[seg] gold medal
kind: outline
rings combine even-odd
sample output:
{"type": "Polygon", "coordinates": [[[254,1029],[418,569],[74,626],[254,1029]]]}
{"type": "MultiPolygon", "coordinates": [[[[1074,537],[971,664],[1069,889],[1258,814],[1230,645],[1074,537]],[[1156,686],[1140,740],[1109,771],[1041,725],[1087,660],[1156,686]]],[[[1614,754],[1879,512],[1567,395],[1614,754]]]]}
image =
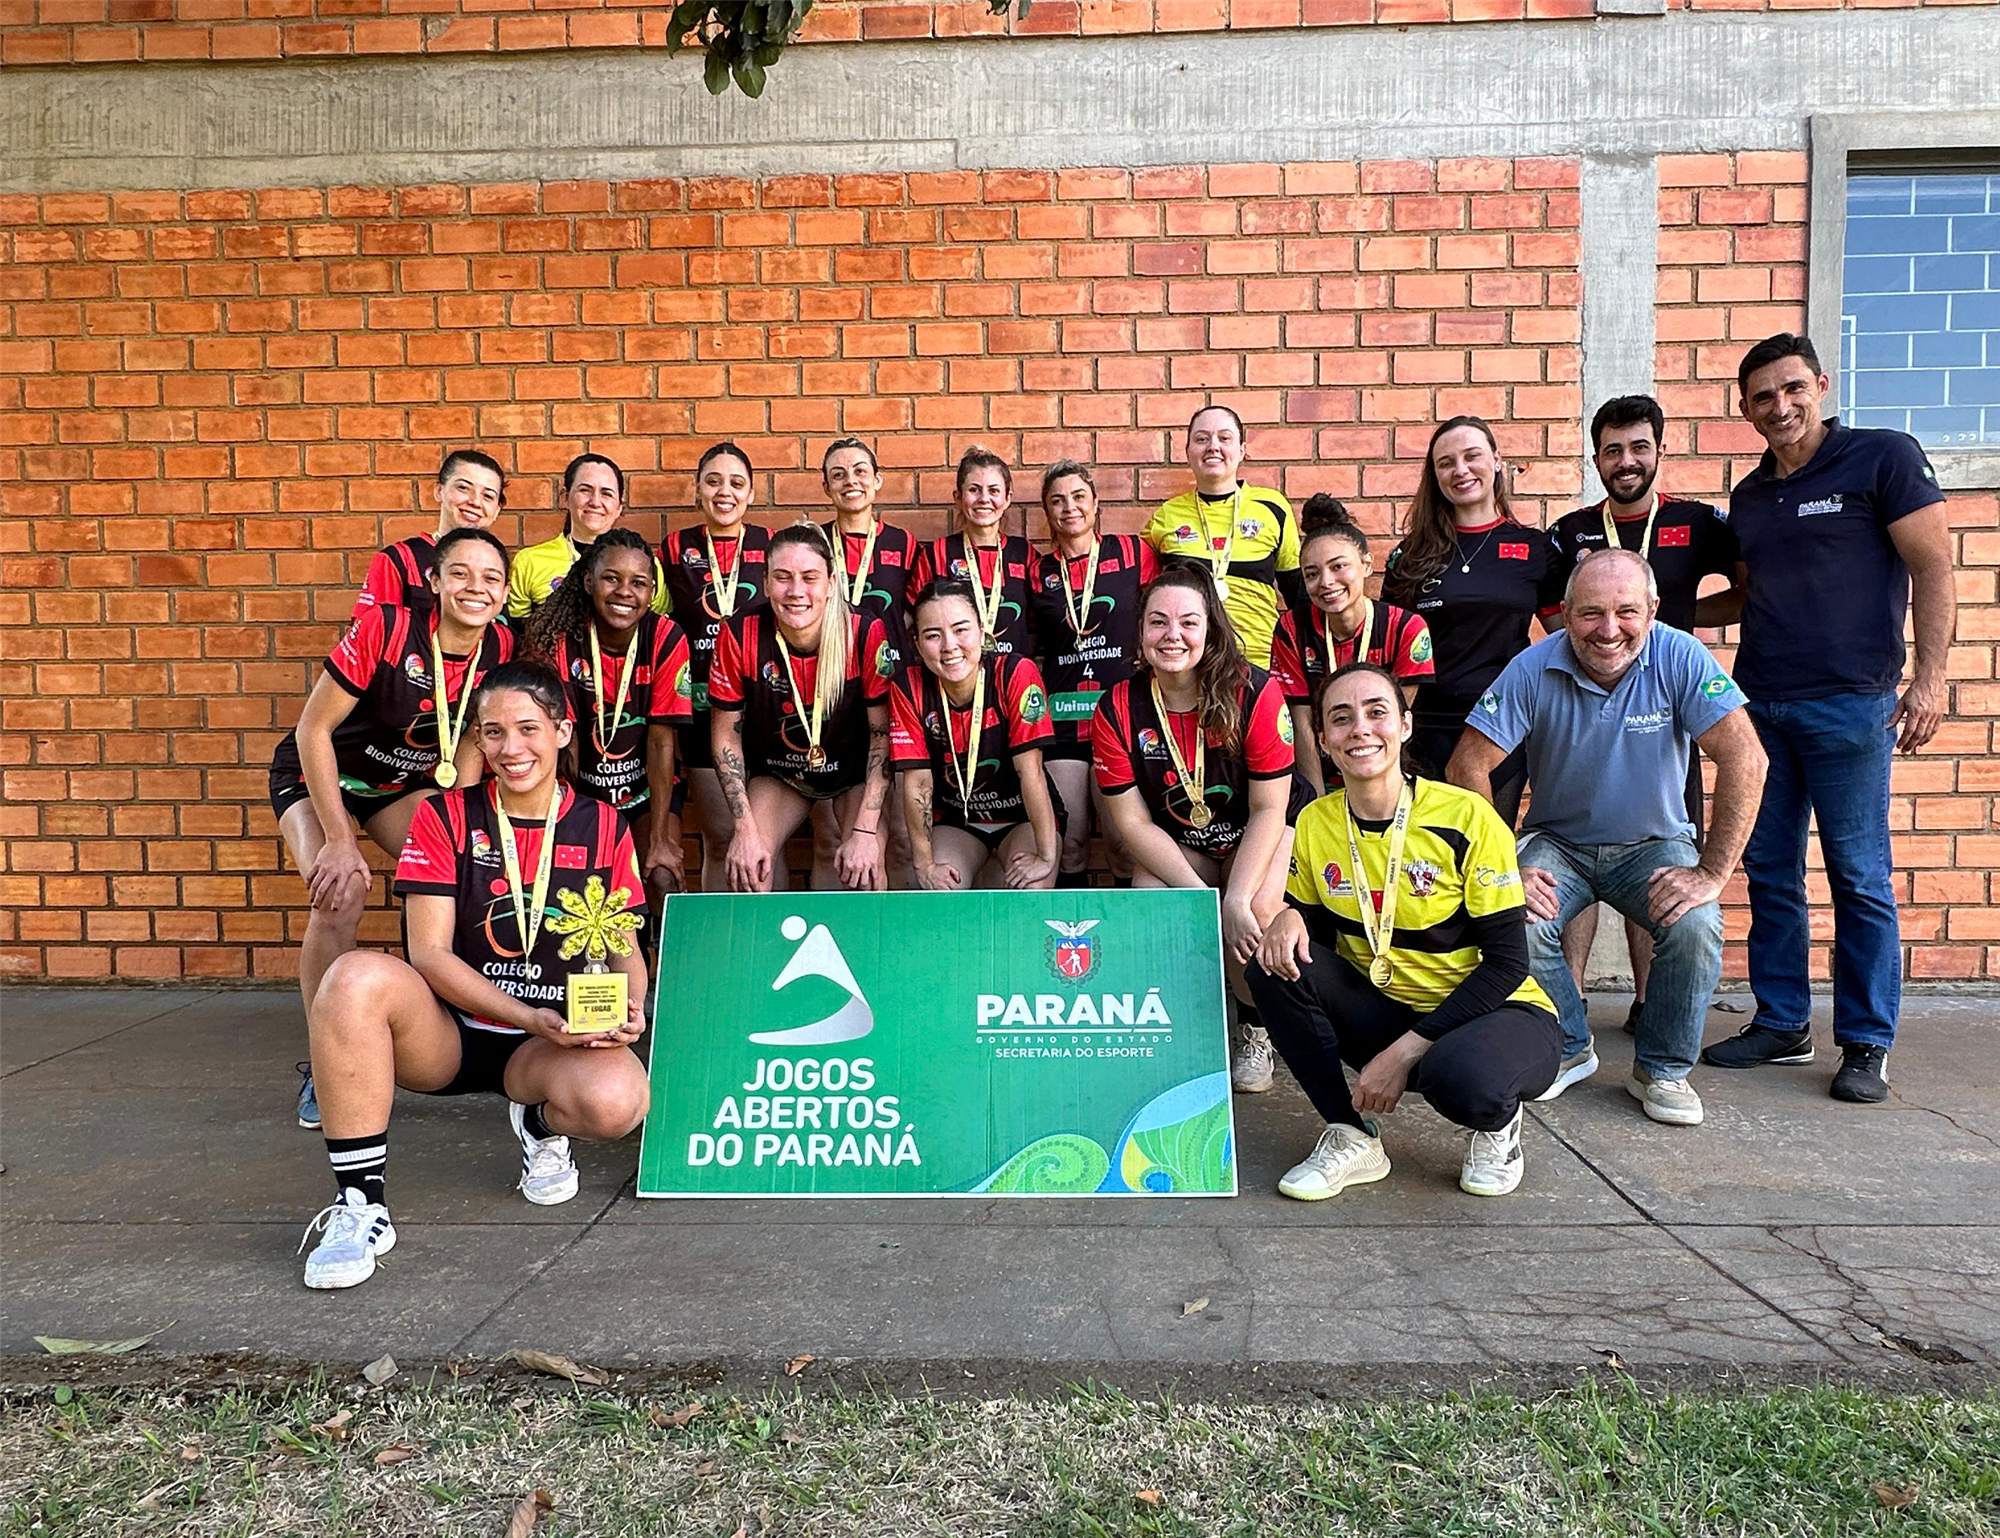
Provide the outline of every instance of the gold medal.
{"type": "MultiPolygon", "coordinates": [[[[1362,622],[1357,633],[1358,644],[1352,660],[1358,662],[1366,662],[1372,631],[1373,607],[1364,596],[1363,605],[1364,613],[1362,622]]],[[[1321,614],[1319,620],[1322,635],[1326,642],[1327,669],[1329,676],[1338,670],[1337,650],[1340,645],[1326,628],[1326,616],[1321,614]]]]}
{"type": "Polygon", "coordinates": [[[1351,884],[1365,938],[1372,958],[1367,970],[1370,980],[1378,989],[1387,987],[1393,976],[1393,966],[1388,953],[1394,942],[1394,923],[1398,902],[1404,847],[1414,799],[1412,785],[1404,783],[1388,838],[1387,860],[1379,905],[1369,884],[1362,858],[1359,833],[1350,804],[1341,792],[1350,854],[1351,884]]]}
{"type": "Polygon", "coordinates": [[[636,671],[636,659],[641,625],[636,627],[626,649],[619,686],[607,723],[603,657],[594,619],[588,631],[592,663],[593,725],[593,742],[600,757],[610,757],[612,741],[618,729],[636,671]]]}
{"type": "Polygon", "coordinates": [[[977,668],[967,732],[967,748],[965,764],[959,764],[951,733],[951,702],[940,681],[939,694],[945,713],[945,734],[948,757],[959,785],[961,803],[969,816],[974,782],[977,778],[985,702],[986,669],[983,660],[977,668]]]}
{"type": "Polygon", "coordinates": [[[820,741],[823,725],[823,698],[815,680],[813,707],[808,711],[795,674],[792,655],[780,629],[774,623],[772,632],[782,658],[783,670],[800,723],[806,733],[808,744],[805,759],[807,770],[814,772],[825,770],[828,760],[820,741]]]}
{"type": "Polygon", "coordinates": [[[984,586],[980,571],[979,548],[966,536],[961,536],[967,564],[969,580],[974,592],[976,609],[980,618],[983,634],[983,652],[990,653],[996,651],[995,630],[1005,584],[1005,541],[996,547],[993,584],[990,594],[984,586]]]}
{"type": "MultiPolygon", "coordinates": [[[[708,578],[717,613],[722,619],[732,616],[738,595],[737,585],[733,573],[725,577],[718,559],[712,534],[705,524],[703,531],[709,567],[708,578]]],[[[739,536],[738,554],[740,566],[742,547],[739,536]]]]}
{"type": "Polygon", "coordinates": [[[1220,600],[1226,601],[1229,593],[1229,583],[1227,577],[1216,577],[1215,584],[1217,595],[1220,600]]]}
{"type": "Polygon", "coordinates": [[[475,685],[479,647],[483,647],[483,632],[473,653],[466,661],[456,713],[451,712],[446,682],[445,661],[434,620],[429,638],[433,673],[433,700],[437,718],[439,762],[432,772],[439,787],[448,789],[456,782],[457,772],[453,761],[462,735],[466,714],[475,685]]]}
{"type": "Polygon", "coordinates": [[[1182,754],[1155,675],[1150,681],[1151,696],[1173,767],[1179,776],[1189,805],[1189,823],[1197,830],[1207,829],[1215,815],[1206,803],[1205,756],[1205,731],[1198,709],[1195,714],[1194,737],[1195,748],[1191,767],[1182,754]]]}
{"type": "Polygon", "coordinates": [[[827,762],[827,754],[817,743],[810,745],[805,756],[807,768],[811,771],[817,772],[825,769],[827,762]]]}
{"type": "Polygon", "coordinates": [[[1065,612],[1078,641],[1090,633],[1089,618],[1101,553],[1101,538],[1094,537],[1087,559],[1084,580],[1079,594],[1073,598],[1068,572],[1070,558],[1059,547],[1054,551],[1065,612]]]}
{"type": "Polygon", "coordinates": [[[531,958],[542,927],[555,852],[556,828],[562,801],[562,785],[558,779],[552,783],[549,808],[545,816],[535,876],[531,892],[524,888],[512,822],[502,804],[497,784],[492,795],[508,890],[517,922],[524,973],[531,981],[540,978],[540,967],[531,958]]]}
{"type": "Polygon", "coordinates": [[[1213,820],[1213,813],[1205,801],[1196,801],[1191,804],[1190,817],[1190,824],[1197,829],[1206,829],[1213,820]]]}
{"type": "Polygon", "coordinates": [[[457,772],[454,764],[448,760],[441,760],[433,770],[433,777],[438,787],[448,790],[456,784],[457,772]]]}

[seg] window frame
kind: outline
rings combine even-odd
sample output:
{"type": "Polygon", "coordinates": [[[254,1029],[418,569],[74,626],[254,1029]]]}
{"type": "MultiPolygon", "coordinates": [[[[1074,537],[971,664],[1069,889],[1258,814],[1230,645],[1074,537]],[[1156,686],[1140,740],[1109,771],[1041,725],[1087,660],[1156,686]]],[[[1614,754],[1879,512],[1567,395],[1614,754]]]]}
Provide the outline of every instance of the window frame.
{"type": "MultiPolygon", "coordinates": [[[[1906,166],[1912,171],[1962,169],[1981,161],[2000,171],[2000,111],[1964,113],[1883,113],[1816,115],[1810,121],[1810,162],[1807,326],[1821,353],[1822,366],[1832,382],[1831,403],[1839,407],[1847,195],[1850,164],[1858,161],[1864,171],[1906,166]]],[[[1926,450],[1942,488],[1949,490],[2000,489],[2000,445],[1976,448],[1926,450]]]]}

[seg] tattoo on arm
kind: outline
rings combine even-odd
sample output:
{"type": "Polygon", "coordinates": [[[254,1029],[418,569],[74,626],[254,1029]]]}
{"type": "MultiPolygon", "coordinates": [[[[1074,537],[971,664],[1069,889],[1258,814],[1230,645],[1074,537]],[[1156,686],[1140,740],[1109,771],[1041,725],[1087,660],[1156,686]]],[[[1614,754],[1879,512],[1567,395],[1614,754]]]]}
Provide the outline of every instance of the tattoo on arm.
{"type": "Polygon", "coordinates": [[[922,787],[916,793],[920,824],[927,839],[934,824],[932,793],[929,787],[922,787]]]}
{"type": "Polygon", "coordinates": [[[870,740],[865,775],[864,810],[871,812],[879,811],[885,803],[888,787],[889,732],[887,726],[870,721],[870,740]]]}
{"type": "Polygon", "coordinates": [[[732,817],[740,819],[749,815],[746,786],[747,782],[744,761],[740,752],[741,732],[740,724],[732,727],[738,746],[723,749],[716,757],[718,778],[732,817]]]}

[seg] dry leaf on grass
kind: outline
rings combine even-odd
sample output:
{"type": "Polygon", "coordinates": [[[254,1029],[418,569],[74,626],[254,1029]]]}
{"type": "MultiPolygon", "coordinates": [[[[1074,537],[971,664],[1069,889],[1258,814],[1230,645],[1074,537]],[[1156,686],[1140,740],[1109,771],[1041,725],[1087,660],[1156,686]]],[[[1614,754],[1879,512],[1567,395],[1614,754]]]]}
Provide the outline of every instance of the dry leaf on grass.
{"type": "Polygon", "coordinates": [[[345,1440],[348,1434],[347,1427],[353,1413],[352,1408],[344,1408],[324,1422],[311,1424],[309,1429],[314,1433],[335,1441],[345,1440]]]}
{"type": "Polygon", "coordinates": [[[504,1538],[528,1538],[540,1516],[555,1509],[555,1503],[548,1491],[538,1488],[522,1497],[511,1517],[504,1538]]]}
{"type": "Polygon", "coordinates": [[[367,1382],[373,1386],[380,1387],[396,1376],[398,1368],[393,1356],[385,1354],[369,1363],[362,1369],[362,1375],[367,1382]]]}
{"type": "Polygon", "coordinates": [[[1159,1507],[1163,1500],[1162,1494],[1157,1490],[1148,1489],[1134,1492],[1134,1498],[1136,1502],[1152,1507],[1159,1507]]]}
{"type": "Polygon", "coordinates": [[[184,1444],[180,1450],[180,1456],[183,1461],[198,1461],[204,1456],[199,1447],[194,1444],[184,1444]]]}
{"type": "Polygon", "coordinates": [[[740,1524],[731,1536],[731,1538],[748,1538],[748,1531],[747,1524],[740,1524]]]}
{"type": "Polygon", "coordinates": [[[788,1362],[784,1367],[784,1371],[787,1376],[796,1376],[803,1371],[805,1367],[817,1360],[813,1354],[800,1354],[788,1362]]]}
{"type": "Polygon", "coordinates": [[[780,1434],[779,1441],[788,1446],[803,1446],[809,1440],[795,1428],[787,1427],[780,1434]]]}
{"type": "Polygon", "coordinates": [[[697,1417],[706,1413],[706,1407],[701,1401],[690,1402],[677,1411],[669,1412],[657,1403],[651,1406],[648,1413],[651,1424],[657,1428],[683,1429],[697,1417]]]}
{"type": "Polygon", "coordinates": [[[1917,1498],[1916,1488],[1902,1488],[1878,1482],[1872,1486],[1875,1496],[1882,1507],[1889,1510],[1899,1510],[1911,1506],[1917,1498]]]}
{"type": "Polygon", "coordinates": [[[1205,1296],[1184,1304],[1182,1310],[1182,1317],[1188,1317],[1199,1313],[1206,1309],[1210,1306],[1210,1299],[1205,1296]]]}
{"type": "Polygon", "coordinates": [[[600,1369],[578,1363],[567,1357],[530,1348],[516,1348],[505,1355],[501,1360],[511,1360],[529,1370],[575,1382],[601,1387],[609,1383],[609,1375],[600,1369]]]}
{"type": "Polygon", "coordinates": [[[160,1329],[138,1337],[107,1341],[91,1341],[60,1337],[36,1336],[32,1338],[49,1353],[57,1355],[88,1354],[111,1356],[127,1354],[146,1345],[173,1326],[176,1321],[160,1329]]]}
{"type": "Polygon", "coordinates": [[[377,1453],[372,1460],[375,1466],[381,1467],[399,1464],[418,1457],[420,1451],[417,1447],[406,1444],[391,1444],[377,1453]]]}
{"type": "Polygon", "coordinates": [[[696,1465],[692,1471],[693,1476],[697,1478],[703,1478],[715,1475],[716,1467],[713,1460],[706,1460],[696,1465]]]}

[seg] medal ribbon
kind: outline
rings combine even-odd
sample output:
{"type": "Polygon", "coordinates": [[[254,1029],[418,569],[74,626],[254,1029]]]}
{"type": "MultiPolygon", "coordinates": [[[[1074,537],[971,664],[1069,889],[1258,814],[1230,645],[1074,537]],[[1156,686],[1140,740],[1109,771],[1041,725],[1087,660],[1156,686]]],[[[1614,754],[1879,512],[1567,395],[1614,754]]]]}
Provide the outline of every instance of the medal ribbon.
{"type": "Polygon", "coordinates": [[[1056,552],[1062,593],[1066,614],[1078,639],[1082,639],[1088,632],[1088,618],[1101,555],[1102,539],[1095,536],[1087,558],[1085,575],[1080,594],[1081,604],[1073,604],[1068,572],[1070,558],[1058,548],[1056,552]]]}
{"type": "Polygon", "coordinates": [[[603,657],[596,627],[593,622],[588,630],[593,671],[592,683],[595,726],[595,745],[600,756],[609,757],[611,740],[615,735],[628,699],[636,667],[636,656],[641,626],[636,626],[624,656],[620,683],[607,727],[606,723],[603,657]]]}
{"type": "MultiPolygon", "coordinates": [[[[719,617],[727,618],[732,615],[737,596],[737,587],[733,574],[725,576],[717,556],[714,539],[709,529],[705,525],[703,531],[709,563],[709,581],[719,617]]],[[[739,543],[739,557],[742,548],[739,543]]]]}
{"type": "MultiPolygon", "coordinates": [[[[429,638],[433,672],[433,695],[437,718],[438,744],[441,764],[451,764],[462,736],[464,722],[474,686],[479,646],[466,661],[456,713],[452,715],[446,682],[445,661],[434,621],[429,638]]],[[[479,643],[483,648],[483,634],[479,643]]]]}
{"type": "Polygon", "coordinates": [[[820,742],[823,720],[823,706],[819,691],[815,687],[813,705],[809,716],[793,668],[793,657],[774,619],[772,632],[784,663],[783,671],[802,725],[806,728],[809,746],[808,760],[820,753],[820,742]]]}
{"type": "MultiPolygon", "coordinates": [[[[1655,490],[1636,552],[1644,559],[1663,500],[1655,490]]],[[[1600,509],[1608,549],[1623,549],[1616,528],[1616,522],[1610,511],[1610,500],[1608,496],[1600,509]]]]}
{"type": "Polygon", "coordinates": [[[995,548],[994,580],[990,598],[984,586],[980,572],[979,548],[973,544],[968,535],[964,539],[970,583],[974,590],[977,610],[981,619],[983,631],[990,648],[1005,583],[1005,541],[995,548]]]}
{"type": "MultiPolygon", "coordinates": [[[[1366,662],[1372,632],[1373,606],[1364,596],[1364,617],[1358,633],[1358,645],[1353,661],[1366,662]]],[[[1326,643],[1327,669],[1329,676],[1339,668],[1336,653],[1338,644],[1327,628],[1325,622],[1326,617],[1323,613],[1320,617],[1321,632],[1326,643]]]]}
{"type": "Polygon", "coordinates": [[[1195,713],[1194,752],[1191,768],[1183,756],[1155,675],[1150,679],[1151,695],[1173,767],[1180,776],[1187,791],[1191,809],[1206,806],[1205,757],[1205,737],[1198,706],[1195,713]]]}
{"type": "Polygon", "coordinates": [[[562,797],[562,786],[559,779],[552,783],[550,804],[543,823],[542,837],[532,895],[525,898],[522,877],[513,824],[501,803],[499,791],[495,786],[493,803],[499,832],[506,877],[522,941],[522,958],[524,965],[529,963],[541,928],[554,857],[556,828],[562,797]]]}
{"type": "Polygon", "coordinates": [[[1197,487],[1194,495],[1200,528],[1205,542],[1210,548],[1209,558],[1214,578],[1220,582],[1226,577],[1233,553],[1233,544],[1240,515],[1244,484],[1239,481],[1232,496],[1224,547],[1218,556],[1212,550],[1213,541],[1209,535],[1207,520],[1209,509],[1197,487]]]}
{"type": "MultiPolygon", "coordinates": [[[[880,521],[871,516],[869,529],[857,571],[853,573],[852,587],[847,596],[850,606],[858,608],[863,598],[881,526],[880,521]]],[[[841,534],[842,547],[844,552],[846,536],[841,534]]]]}
{"type": "Polygon", "coordinates": [[[982,732],[986,693],[986,668],[982,661],[977,670],[967,734],[967,748],[965,764],[961,769],[952,741],[951,724],[952,708],[950,699],[940,679],[940,697],[945,711],[945,732],[947,753],[959,783],[961,798],[969,817],[973,783],[978,771],[978,755],[982,732]]]}
{"type": "Polygon", "coordinates": [[[1399,897],[1398,878],[1401,872],[1407,829],[1413,806],[1413,789],[1407,781],[1403,787],[1388,837],[1387,861],[1379,911],[1362,862],[1358,829],[1351,807],[1343,798],[1353,883],[1362,926],[1373,958],[1379,963],[1393,944],[1394,920],[1399,897]]]}

